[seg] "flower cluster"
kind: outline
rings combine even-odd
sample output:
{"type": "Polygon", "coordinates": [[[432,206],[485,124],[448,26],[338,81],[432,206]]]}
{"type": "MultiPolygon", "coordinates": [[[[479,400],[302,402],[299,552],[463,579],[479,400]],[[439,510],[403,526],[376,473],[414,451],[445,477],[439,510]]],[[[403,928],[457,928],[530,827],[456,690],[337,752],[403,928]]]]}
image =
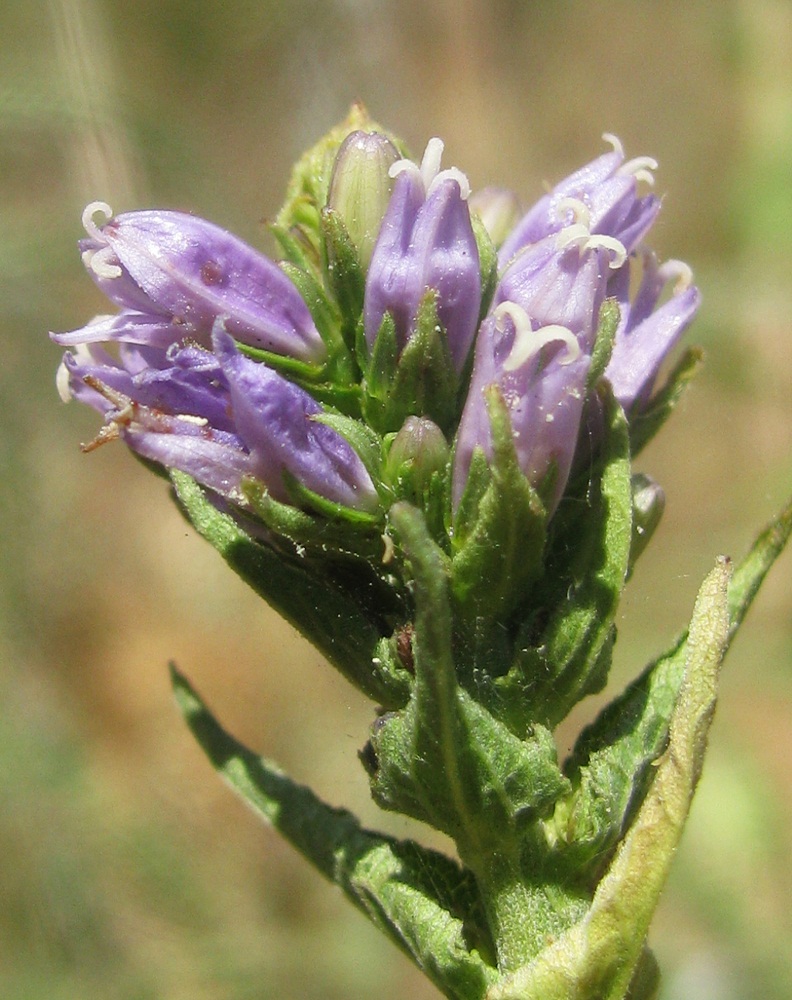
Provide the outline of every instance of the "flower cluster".
{"type": "Polygon", "coordinates": [[[650,188],[655,162],[646,157],[627,161],[618,140],[605,136],[614,148],[564,180],[520,218],[513,194],[492,188],[470,196],[469,182],[459,169],[441,169],[442,141],[431,139],[420,164],[401,155],[398,141],[371,126],[328,139],[331,168],[310,194],[298,192],[274,229],[286,258],[275,262],[211,223],[183,213],[155,210],[116,215],[101,201],[86,207],[81,255],[91,277],[121,312],[96,318],[77,331],[52,335],[67,350],[59,376],[60,393],[92,405],[104,416],[104,427],[90,447],[116,436],[148,461],[189,474],[231,510],[250,512],[250,484],[282,503],[327,516],[363,515],[381,521],[406,480],[416,483],[404,468],[424,462],[443,479],[446,509],[441,519],[451,533],[474,467],[493,462],[493,405],[506,406],[518,468],[551,516],[579,460],[581,428],[596,423],[594,385],[603,375],[629,419],[649,407],[659,368],[697,309],[699,297],[687,266],[673,260],[660,265],[643,243],[661,204],[650,188]],[[618,323],[605,338],[601,316],[605,302],[618,304],[618,323]],[[428,440],[434,457],[421,459],[428,440]]]}

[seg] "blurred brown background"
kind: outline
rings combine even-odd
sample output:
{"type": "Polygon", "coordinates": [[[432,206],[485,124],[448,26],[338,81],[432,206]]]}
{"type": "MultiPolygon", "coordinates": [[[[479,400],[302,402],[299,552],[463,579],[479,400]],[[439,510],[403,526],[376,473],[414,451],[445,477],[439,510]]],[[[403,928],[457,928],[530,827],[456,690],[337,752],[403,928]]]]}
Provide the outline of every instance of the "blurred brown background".
{"type": "MultiPolygon", "coordinates": [[[[783,503],[792,485],[792,5],[786,0],[591,3],[506,0],[193,1],[21,0],[0,7],[0,277],[2,358],[0,672],[0,996],[13,1000],[267,1000],[432,997],[436,992],[329,887],[236,801],[205,764],[170,701],[165,663],[174,657],[232,731],[332,800],[397,833],[424,834],[374,809],[355,753],[365,740],[371,710],[316,654],[239,583],[171,508],[164,486],[115,445],[83,457],[76,446],[96,431],[95,414],[59,403],[52,379],[60,356],[45,332],[76,327],[107,307],[83,272],[75,247],[83,204],[103,198],[117,211],[152,206],[190,209],[269,249],[260,220],[277,212],[292,161],[359,98],[418,152],[434,133],[446,139],[446,161],[466,170],[474,187],[495,182],[513,186],[528,202],[571,169],[599,154],[603,130],[620,135],[629,155],[652,154],[660,160],[657,189],[668,195],[652,241],[661,254],[690,261],[706,300],[690,340],[706,346],[710,363],[666,431],[639,462],[668,489],[666,519],[627,593],[613,691],[668,642],[687,619],[698,584],[719,551],[741,555],[754,533],[783,503]]],[[[730,656],[704,780],[651,937],[666,973],[663,1000],[786,1000],[792,993],[792,594],[792,552],[778,563],[730,656]]],[[[568,727],[559,736],[562,752],[573,737],[568,727]]]]}

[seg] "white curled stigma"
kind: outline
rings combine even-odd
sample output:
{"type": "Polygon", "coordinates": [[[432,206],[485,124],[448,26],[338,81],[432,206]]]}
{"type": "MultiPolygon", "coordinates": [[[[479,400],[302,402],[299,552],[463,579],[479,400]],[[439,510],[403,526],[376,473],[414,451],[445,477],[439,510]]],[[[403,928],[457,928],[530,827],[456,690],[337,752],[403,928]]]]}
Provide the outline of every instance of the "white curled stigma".
{"type": "MultiPolygon", "coordinates": [[[[622,163],[616,172],[619,175],[633,175],[637,181],[644,181],[651,187],[655,185],[654,171],[658,169],[658,161],[652,157],[642,156],[622,163]]],[[[617,137],[610,133],[602,133],[603,140],[612,146],[615,153],[624,161],[625,153],[623,145],[617,137]]]]}
{"type": "Polygon", "coordinates": [[[563,354],[556,358],[558,363],[565,366],[577,360],[581,354],[581,349],[577,339],[571,330],[559,324],[552,324],[533,330],[527,312],[515,302],[505,301],[496,307],[493,314],[498,332],[504,332],[506,320],[510,319],[516,329],[513,345],[502,367],[504,372],[516,371],[524,365],[545,346],[551,343],[562,342],[566,348],[563,354]]]}
{"type": "Polygon", "coordinates": [[[96,201],[87,205],[82,214],[82,224],[90,238],[103,245],[95,249],[88,249],[82,253],[82,260],[87,269],[92,270],[99,278],[110,279],[121,277],[122,270],[117,261],[113,249],[109,246],[101,228],[94,222],[94,216],[98,213],[104,215],[106,223],[113,215],[113,210],[106,202],[96,201]]]}
{"type": "Polygon", "coordinates": [[[657,270],[658,275],[665,285],[675,279],[676,281],[673,290],[674,295],[680,295],[693,285],[693,272],[689,265],[683,261],[675,259],[668,259],[657,270]]]}
{"type": "Polygon", "coordinates": [[[420,167],[410,159],[402,159],[395,162],[389,169],[389,176],[394,179],[401,173],[408,172],[415,180],[420,182],[427,198],[440,183],[448,180],[454,180],[459,185],[461,200],[467,200],[471,192],[470,184],[465,174],[457,168],[453,167],[441,170],[440,167],[444,145],[443,141],[437,137],[433,137],[428,142],[422,159],[420,167]]]}
{"type": "Polygon", "coordinates": [[[563,250],[571,246],[577,246],[581,253],[596,249],[604,249],[611,252],[609,264],[610,269],[617,269],[625,264],[627,257],[627,252],[623,243],[614,237],[603,234],[592,234],[588,226],[581,222],[576,222],[557,233],[556,246],[557,250],[563,250]]]}

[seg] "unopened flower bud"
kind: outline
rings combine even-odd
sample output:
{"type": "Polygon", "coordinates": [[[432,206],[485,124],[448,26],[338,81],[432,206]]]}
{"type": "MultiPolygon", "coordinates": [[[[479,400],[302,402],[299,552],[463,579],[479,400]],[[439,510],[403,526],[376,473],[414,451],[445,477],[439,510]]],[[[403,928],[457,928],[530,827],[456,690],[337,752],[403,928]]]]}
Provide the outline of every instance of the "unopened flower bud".
{"type": "Polygon", "coordinates": [[[388,456],[386,474],[391,483],[395,485],[402,495],[418,499],[425,493],[434,474],[445,469],[449,456],[449,448],[445,437],[439,427],[432,421],[424,417],[409,416],[393,441],[388,456]]]}
{"type": "Polygon", "coordinates": [[[367,270],[382,220],[389,202],[394,182],[389,173],[390,168],[399,158],[399,153],[393,143],[382,133],[358,131],[350,133],[342,143],[337,154],[329,187],[328,206],[338,213],[358,251],[363,268],[367,270]]]}

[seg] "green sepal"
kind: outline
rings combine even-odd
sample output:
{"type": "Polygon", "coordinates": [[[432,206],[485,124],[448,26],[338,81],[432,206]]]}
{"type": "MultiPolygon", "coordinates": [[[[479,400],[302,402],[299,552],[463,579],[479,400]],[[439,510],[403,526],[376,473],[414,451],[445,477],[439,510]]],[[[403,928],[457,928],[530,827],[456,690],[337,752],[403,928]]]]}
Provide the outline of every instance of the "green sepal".
{"type": "Polygon", "coordinates": [[[479,317],[479,323],[487,315],[498,280],[498,260],[497,251],[480,216],[474,212],[470,218],[472,228],[478,251],[481,279],[481,303],[479,317]]]}
{"type": "Polygon", "coordinates": [[[281,261],[279,265],[297,289],[307,306],[318,331],[331,354],[337,352],[340,335],[340,318],[338,311],[328,297],[325,290],[314,274],[295,265],[288,261],[281,261]]]}
{"type": "Polygon", "coordinates": [[[401,502],[389,512],[398,542],[412,576],[416,609],[412,645],[415,678],[411,700],[403,711],[383,717],[375,724],[371,742],[373,753],[372,793],[379,805],[415,816],[448,833],[456,842],[463,858],[479,858],[500,849],[510,840],[515,848],[525,827],[550,810],[557,799],[569,789],[558,765],[555,744],[549,731],[537,726],[524,740],[518,739],[459,686],[452,653],[452,619],[448,581],[448,561],[429,535],[421,512],[401,502]]]}
{"type": "Polygon", "coordinates": [[[381,531],[377,521],[351,521],[347,518],[331,517],[315,512],[311,513],[292,505],[275,500],[260,480],[249,477],[242,482],[242,493],[257,517],[274,533],[289,540],[293,545],[305,548],[314,559],[324,560],[342,556],[363,558],[374,564],[383,557],[383,546],[381,531]]]}
{"type": "Polygon", "coordinates": [[[416,317],[414,329],[403,349],[399,350],[395,324],[390,313],[386,313],[364,369],[364,414],[368,422],[381,433],[397,431],[409,415],[430,417],[446,434],[455,423],[457,416],[457,396],[459,381],[455,371],[445,331],[437,316],[436,292],[428,290],[422,298],[416,317]]]}
{"type": "Polygon", "coordinates": [[[255,540],[231,517],[217,510],[197,483],[186,474],[172,470],[171,478],[179,504],[193,526],[223,557],[232,569],[307,639],[349,680],[365,694],[386,708],[402,707],[410,694],[409,677],[404,671],[394,671],[372,658],[380,640],[392,632],[393,622],[404,615],[396,594],[389,593],[359,561],[349,572],[342,566],[329,569],[299,555],[299,551],[279,548],[255,540]]]}
{"type": "Polygon", "coordinates": [[[547,590],[549,621],[537,636],[536,619],[527,620],[517,640],[517,653],[510,671],[495,683],[500,693],[518,707],[522,703],[532,716],[553,728],[584,697],[603,687],[610,665],[618,604],[627,576],[632,537],[632,501],[628,431],[623,412],[605,382],[599,386],[607,425],[603,445],[601,469],[589,486],[588,505],[568,504],[557,512],[553,525],[556,532],[549,555],[545,579],[557,582],[553,591],[547,590]]]}
{"type": "Polygon", "coordinates": [[[616,334],[620,320],[620,310],[616,299],[610,298],[605,300],[600,308],[598,323],[587,380],[587,393],[591,392],[603,376],[611,357],[616,334]]]}
{"type": "Polygon", "coordinates": [[[703,351],[699,348],[689,348],[682,356],[672,370],[663,386],[652,397],[648,405],[640,414],[630,415],[630,436],[631,452],[634,458],[646,446],[669,417],[681,398],[685,390],[698,372],[703,361],[703,351]]]}
{"type": "MultiPolygon", "coordinates": [[[[655,764],[667,744],[669,724],[684,675],[689,639],[685,632],[666,653],[649,665],[644,672],[583,731],[563,769],[575,785],[571,797],[560,802],[550,827],[552,839],[558,839],[558,861],[579,877],[593,882],[608,861],[653,778],[655,764]]],[[[792,503],[758,536],[752,548],[735,569],[728,587],[729,643],[742,622],[766,574],[786,544],[792,530],[792,503]]]]}
{"type": "Polygon", "coordinates": [[[342,414],[325,411],[312,417],[317,422],[329,426],[348,442],[360,458],[373,481],[378,482],[382,479],[383,444],[381,437],[365,423],[361,421],[342,414]]]}
{"type": "Polygon", "coordinates": [[[365,275],[358,252],[339,213],[327,207],[320,213],[325,252],[325,280],[332,292],[339,309],[341,318],[341,333],[349,352],[354,353],[357,326],[362,313],[365,288],[365,275]]]}
{"type": "Polygon", "coordinates": [[[486,390],[492,440],[492,458],[489,464],[488,484],[482,493],[485,475],[480,458],[474,458],[454,525],[454,552],[452,564],[452,588],[455,599],[466,618],[489,616],[504,621],[517,606],[525,600],[531,586],[540,577],[546,532],[546,511],[537,493],[519,467],[508,409],[498,388],[492,385],[486,390]]]}
{"type": "Polygon", "coordinates": [[[549,945],[535,959],[492,988],[487,1000],[583,1000],[592,996],[602,1000],[624,1000],[633,984],[632,996],[637,1000],[636,988],[643,989],[643,997],[652,996],[656,983],[645,973],[636,981],[636,973],[643,958],[647,932],[686,820],[702,766],[708,731],[715,705],[717,676],[728,644],[729,622],[727,592],[730,570],[728,560],[721,558],[700,589],[692,618],[681,686],[669,722],[668,746],[657,761],[651,786],[595,891],[587,915],[549,945]]]}
{"type": "Polygon", "coordinates": [[[315,258],[315,249],[306,239],[300,230],[296,229],[288,230],[274,222],[267,223],[267,228],[277,242],[284,259],[304,271],[310,271],[318,276],[320,271],[315,258]]]}
{"type": "Polygon", "coordinates": [[[401,841],[363,828],[352,813],[326,804],[308,788],[294,782],[274,765],[253,753],[223,729],[188,682],[173,666],[172,681],[178,708],[211,764],[259,817],[272,826],[408,956],[447,997],[459,1000],[482,1000],[497,974],[481,956],[493,951],[482,919],[476,916],[481,909],[473,877],[446,856],[409,841],[401,841]]]}

